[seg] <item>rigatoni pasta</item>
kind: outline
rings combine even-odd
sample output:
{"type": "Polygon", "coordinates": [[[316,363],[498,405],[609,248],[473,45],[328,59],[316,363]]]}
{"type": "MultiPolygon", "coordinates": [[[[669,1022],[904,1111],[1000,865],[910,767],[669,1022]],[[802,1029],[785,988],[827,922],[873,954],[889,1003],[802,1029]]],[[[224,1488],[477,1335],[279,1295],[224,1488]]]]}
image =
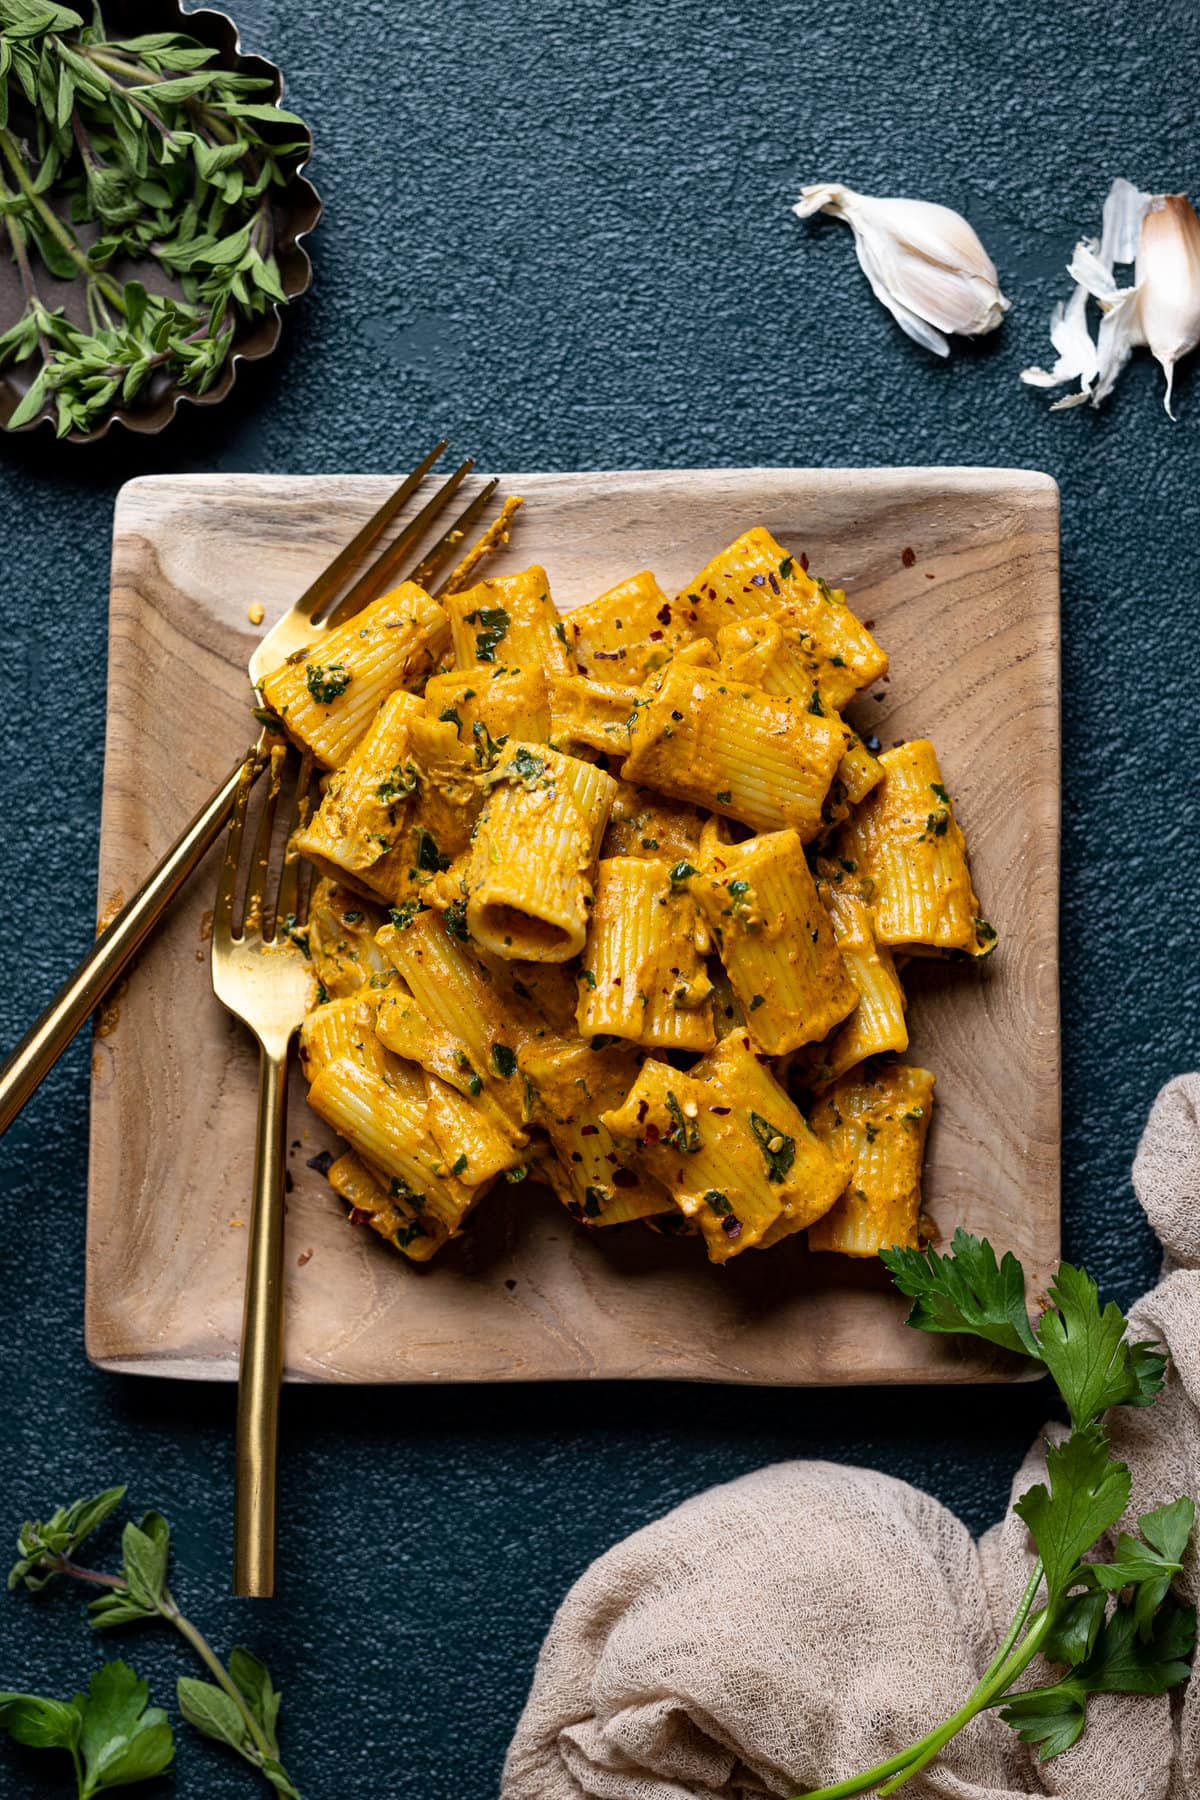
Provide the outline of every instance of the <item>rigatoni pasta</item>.
{"type": "Polygon", "coordinates": [[[323,796],[294,845],[318,870],[305,936],[315,982],[299,1048],[314,1110],[351,1145],[329,1174],[351,1214],[411,1259],[425,1261],[454,1238],[491,1187],[527,1178],[549,1188],[581,1228],[643,1228],[699,1246],[718,1264],[790,1240],[856,1257],[921,1240],[921,1170],[935,1077],[898,1060],[910,1043],[900,968],[908,955],[986,955],[997,942],[975,895],[961,829],[932,744],[923,738],[884,748],[842,711],[887,671],[886,655],[846,600],[759,526],[716,555],[674,598],[645,570],[561,616],[541,566],[485,581],[441,603],[408,583],[323,641],[320,663],[302,655],[263,684],[280,726],[327,765],[323,796]]]}

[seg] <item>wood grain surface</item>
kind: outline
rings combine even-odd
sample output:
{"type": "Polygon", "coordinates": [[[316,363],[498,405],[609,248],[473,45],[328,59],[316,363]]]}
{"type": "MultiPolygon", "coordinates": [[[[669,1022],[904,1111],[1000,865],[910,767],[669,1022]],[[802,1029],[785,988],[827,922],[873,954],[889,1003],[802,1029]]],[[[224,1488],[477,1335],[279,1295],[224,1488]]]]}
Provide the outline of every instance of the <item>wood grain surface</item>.
{"type": "MultiPolygon", "coordinates": [[[[1001,945],[982,970],[931,963],[909,968],[913,1059],[939,1077],[924,1191],[942,1240],[960,1223],[1023,1259],[1033,1292],[1043,1290],[1058,1258],[1059,1065],[1057,959],[1059,793],[1058,494],[1047,475],[987,469],[681,471],[514,475],[501,480],[528,503],[496,571],[544,562],[558,606],[573,607],[644,566],[671,592],[750,523],[761,523],[846,593],[891,654],[891,678],[855,708],[859,725],[884,739],[932,735],[968,841],[977,888],[1001,945]]],[[[712,1269],[697,1242],[665,1241],[637,1228],[584,1234],[545,1190],[524,1184],[487,1198],[465,1234],[425,1268],[413,1266],[358,1227],[308,1161],[335,1141],[308,1109],[295,1073],[290,1100],[286,1363],[290,1379],[360,1383],[654,1377],[771,1384],[954,1382],[1011,1378],[1007,1359],[904,1329],[904,1309],[875,1265],[807,1254],[798,1241],[712,1269]]],[[[217,872],[216,853],[173,908],[101,1020],[94,1040],[86,1316],[88,1354],[105,1368],[195,1378],[235,1376],[254,1131],[255,1057],[248,1035],[211,997],[207,936],[217,872]]],[[[390,490],[387,477],[194,476],[137,479],[122,490],[116,507],[99,907],[102,916],[133,890],[253,737],[245,665],[253,645],[390,490]],[[247,619],[252,601],[266,607],[261,628],[247,619]]]]}

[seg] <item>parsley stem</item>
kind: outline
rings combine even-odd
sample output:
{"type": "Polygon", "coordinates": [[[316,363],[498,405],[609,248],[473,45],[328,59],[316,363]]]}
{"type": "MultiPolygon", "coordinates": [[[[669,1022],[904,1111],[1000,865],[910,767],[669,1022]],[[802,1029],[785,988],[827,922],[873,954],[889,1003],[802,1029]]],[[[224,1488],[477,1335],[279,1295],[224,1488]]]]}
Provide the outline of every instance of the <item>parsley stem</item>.
{"type": "MultiPolygon", "coordinates": [[[[44,309],[28,257],[25,232],[20,220],[10,213],[6,213],[3,221],[10,241],[29,309],[33,317],[43,364],[51,362],[51,352],[42,324],[44,309]]],[[[0,177],[0,202],[7,202],[13,197],[4,182],[0,177]]]]}
{"type": "Polygon", "coordinates": [[[274,1754],[263,1730],[247,1703],[245,1698],[199,1630],[179,1611],[168,1589],[164,1588],[158,1606],[161,1616],[177,1629],[204,1663],[219,1686],[236,1705],[261,1756],[268,1759],[274,1754]]]}
{"type": "Polygon", "coordinates": [[[86,277],[124,314],[125,308],[123,297],[119,288],[105,276],[93,269],[77,241],[41,194],[37,192],[16,144],[7,127],[0,130],[0,147],[21,189],[52,235],[86,277]]]}
{"type": "MultiPolygon", "coordinates": [[[[891,1777],[900,1777],[890,1786],[879,1790],[881,1794],[892,1792],[936,1755],[939,1748],[980,1710],[992,1703],[1005,1690],[996,1686],[997,1678],[1004,1669],[1028,1617],[1045,1572],[1040,1558],[1035,1565],[1017,1610],[1001,1645],[971,1694],[953,1717],[962,1721],[947,1732],[948,1720],[888,1759],[845,1780],[798,1796],[796,1800],[851,1800],[852,1796],[866,1793],[891,1777]]],[[[1021,1670],[1017,1669],[1004,1683],[1006,1688],[1021,1670]]]]}
{"type": "Polygon", "coordinates": [[[925,1767],[954,1735],[981,1711],[1000,1700],[1038,1652],[1042,1640],[1050,1628],[1052,1609],[1046,1608],[1035,1620],[1024,1639],[997,1671],[985,1689],[973,1696],[933,1734],[926,1746],[903,1770],[879,1787],[880,1800],[885,1800],[925,1767]]]}

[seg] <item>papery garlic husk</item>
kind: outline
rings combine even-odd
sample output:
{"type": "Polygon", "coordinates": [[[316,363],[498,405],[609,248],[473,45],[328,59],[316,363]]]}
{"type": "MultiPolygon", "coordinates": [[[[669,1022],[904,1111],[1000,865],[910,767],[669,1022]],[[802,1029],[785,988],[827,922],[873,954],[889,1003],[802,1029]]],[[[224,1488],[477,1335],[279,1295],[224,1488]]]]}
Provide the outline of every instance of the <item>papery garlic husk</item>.
{"type": "Polygon", "coordinates": [[[996,269],[973,228],[960,214],[940,204],[910,199],[866,196],[840,184],[806,185],[792,211],[803,219],[819,211],[847,221],[853,231],[858,259],[876,296],[910,337],[942,357],[950,353],[946,334],[981,335],[997,328],[1010,304],[1000,291],[996,269]]]}
{"type": "Polygon", "coordinates": [[[1200,344],[1200,220],[1185,195],[1148,195],[1120,177],[1105,200],[1101,240],[1080,240],[1067,270],[1077,285],[1066,305],[1059,301],[1051,317],[1050,335],[1059,357],[1049,371],[1034,367],[1022,371],[1021,379],[1032,386],[1053,387],[1078,377],[1081,389],[1054,402],[1052,411],[1088,403],[1097,408],[1110,392],[1135,347],[1148,346],[1168,376],[1164,404],[1170,417],[1175,363],[1200,344]],[[1096,300],[1102,313],[1094,343],[1085,320],[1088,296],[1096,300]],[[1114,278],[1114,264],[1135,262],[1133,286],[1120,288],[1114,278]]]}

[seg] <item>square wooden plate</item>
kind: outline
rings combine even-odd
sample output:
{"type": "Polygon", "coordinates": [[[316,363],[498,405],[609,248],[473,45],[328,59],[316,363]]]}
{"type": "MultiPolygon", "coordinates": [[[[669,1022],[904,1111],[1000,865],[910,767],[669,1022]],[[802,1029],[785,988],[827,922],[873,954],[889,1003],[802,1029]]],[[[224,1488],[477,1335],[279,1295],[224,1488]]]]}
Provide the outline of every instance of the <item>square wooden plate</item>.
{"type": "MultiPolygon", "coordinates": [[[[938,1074],[925,1203],[944,1239],[960,1223],[1023,1259],[1033,1290],[1044,1286],[1058,1255],[1059,1060],[1056,951],[1059,807],[1058,492],[1049,477],[1019,470],[738,470],[514,475],[501,480],[528,501],[499,569],[545,563],[558,606],[569,609],[644,566],[672,592],[738,532],[757,522],[841,586],[891,654],[891,679],[858,705],[859,723],[885,741],[931,734],[959,806],[982,904],[1001,934],[997,955],[980,970],[929,963],[912,972],[912,1057],[938,1074]]],[[[904,1309],[876,1265],[807,1254],[799,1240],[714,1270],[696,1242],[664,1241],[639,1228],[585,1234],[544,1190],[522,1185],[487,1198],[467,1233],[426,1267],[412,1267],[366,1230],[356,1229],[309,1159],[334,1142],[292,1080],[285,1359],[291,1379],[346,1382],[660,1377],[765,1384],[966,1381],[1010,1376],[1006,1359],[903,1328],[904,1309]]],[[[203,1379],[235,1376],[253,1148],[255,1060],[248,1034],[216,1005],[209,988],[207,936],[219,853],[213,854],[150,944],[95,1037],[88,1228],[87,1351],[106,1368],[203,1379]]],[[[100,863],[101,911],[133,890],[250,741],[246,669],[253,644],[390,490],[387,477],[195,476],[138,479],[121,490],[115,518],[107,744],[100,863]],[[265,625],[248,623],[251,602],[265,605],[265,625]]]]}

